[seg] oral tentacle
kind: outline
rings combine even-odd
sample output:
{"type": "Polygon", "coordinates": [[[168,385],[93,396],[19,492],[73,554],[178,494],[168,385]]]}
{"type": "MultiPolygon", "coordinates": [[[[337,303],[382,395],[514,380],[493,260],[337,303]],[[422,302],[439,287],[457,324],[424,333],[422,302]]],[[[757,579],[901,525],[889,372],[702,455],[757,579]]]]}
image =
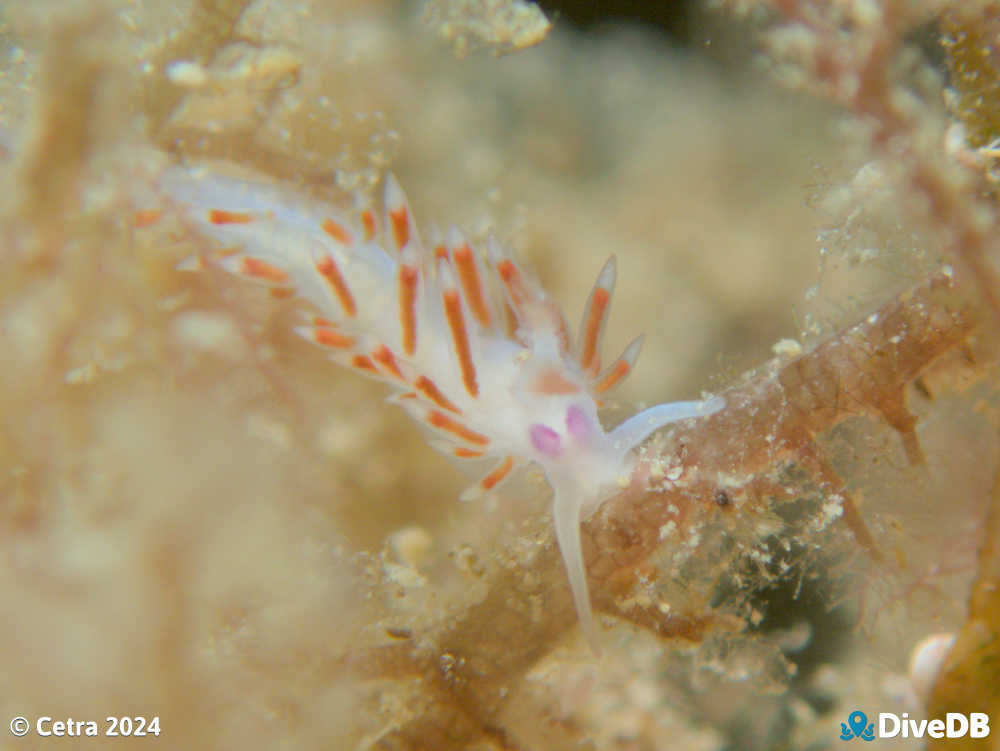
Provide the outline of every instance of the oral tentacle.
{"type": "Polygon", "coordinates": [[[724,398],[717,396],[704,401],[675,402],[656,405],[640,412],[623,422],[609,433],[610,444],[617,450],[626,453],[640,444],[655,431],[669,424],[686,419],[706,417],[723,409],[726,403],[724,398]]]}

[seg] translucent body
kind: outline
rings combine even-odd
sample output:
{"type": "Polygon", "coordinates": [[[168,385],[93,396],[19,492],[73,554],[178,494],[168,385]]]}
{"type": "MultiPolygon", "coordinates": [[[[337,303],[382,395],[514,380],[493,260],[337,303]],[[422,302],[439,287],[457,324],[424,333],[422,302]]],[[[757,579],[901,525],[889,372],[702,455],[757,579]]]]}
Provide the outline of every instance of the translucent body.
{"type": "MultiPolygon", "coordinates": [[[[538,463],[552,489],[555,528],[584,635],[597,648],[578,527],[631,473],[632,450],[659,427],[679,420],[711,414],[724,406],[723,399],[665,404],[646,409],[607,433],[598,419],[598,396],[618,384],[633,368],[642,342],[637,338],[614,363],[601,372],[599,347],[617,274],[613,257],[602,268],[585,309],[578,341],[573,346],[561,312],[496,242],[490,242],[486,255],[472,248],[455,229],[444,242],[434,237],[427,247],[422,243],[401,189],[391,176],[386,180],[384,224],[379,234],[371,212],[347,218],[277,183],[228,177],[208,170],[174,167],[157,180],[158,198],[193,232],[212,239],[219,247],[205,256],[184,263],[187,269],[214,262],[239,275],[297,294],[314,305],[316,314],[298,332],[326,349],[335,361],[388,384],[396,391],[393,400],[434,433],[434,446],[463,460],[492,460],[492,469],[462,497],[473,498],[497,488],[519,464],[538,463]]],[[[136,223],[147,224],[165,211],[138,211],[136,223]]]]}

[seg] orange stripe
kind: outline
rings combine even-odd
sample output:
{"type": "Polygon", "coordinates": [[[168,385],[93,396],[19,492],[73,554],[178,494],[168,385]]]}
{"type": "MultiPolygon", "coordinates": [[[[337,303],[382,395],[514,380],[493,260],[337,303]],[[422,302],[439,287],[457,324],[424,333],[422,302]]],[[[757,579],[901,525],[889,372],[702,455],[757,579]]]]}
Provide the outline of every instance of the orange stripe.
{"type": "Polygon", "coordinates": [[[142,228],[147,227],[153,224],[161,218],[164,212],[161,210],[140,210],[135,213],[133,218],[134,224],[137,228],[142,228]]]}
{"type": "Polygon", "coordinates": [[[466,243],[454,251],[453,255],[456,268],[466,299],[475,318],[484,327],[490,326],[491,319],[489,310],[485,301],[481,281],[472,250],[466,243]]]}
{"type": "Polygon", "coordinates": [[[321,327],[332,328],[336,328],[337,324],[333,321],[322,316],[314,316],[312,320],[313,325],[321,327]]]}
{"type": "Polygon", "coordinates": [[[468,393],[474,397],[478,396],[478,385],[476,379],[476,371],[471,355],[464,316],[462,310],[458,291],[453,289],[442,292],[442,298],[446,315],[452,335],[454,345],[462,373],[463,382],[468,393]]]}
{"type": "Polygon", "coordinates": [[[415,388],[439,406],[461,415],[461,410],[443,395],[439,389],[433,381],[425,376],[421,375],[415,380],[413,384],[415,388]]]}
{"type": "Polygon", "coordinates": [[[480,482],[480,487],[484,490],[489,491],[502,481],[509,473],[513,467],[514,463],[512,456],[508,456],[501,465],[484,477],[480,482]]]}
{"type": "Polygon", "coordinates": [[[430,411],[427,416],[427,422],[434,427],[454,434],[469,443],[477,445],[486,446],[490,443],[489,438],[483,435],[473,431],[461,423],[440,412],[434,411],[430,411]]]}
{"type": "Polygon", "coordinates": [[[244,212],[235,212],[213,209],[208,211],[208,218],[210,223],[218,225],[229,224],[244,224],[252,222],[254,218],[252,214],[244,212]]]}
{"type": "Polygon", "coordinates": [[[552,314],[557,318],[557,335],[562,352],[570,352],[570,338],[568,326],[562,314],[557,308],[552,308],[552,314]]]}
{"type": "Polygon", "coordinates": [[[399,297],[399,311],[401,327],[403,351],[408,355],[414,355],[416,343],[416,301],[418,273],[416,268],[405,265],[401,265],[399,269],[398,293],[399,297]]]}
{"type": "Polygon", "coordinates": [[[594,388],[595,393],[602,393],[613,387],[625,377],[631,369],[629,363],[623,360],[619,360],[601,382],[597,384],[594,388]]]}
{"type": "Polygon", "coordinates": [[[452,450],[453,455],[459,458],[480,458],[484,456],[484,452],[479,450],[464,448],[466,447],[457,447],[452,450]]]}
{"type": "Polygon", "coordinates": [[[241,264],[243,273],[249,276],[275,283],[283,284],[288,281],[288,274],[281,269],[273,265],[258,259],[251,257],[244,257],[241,264]]]}
{"type": "Polygon", "coordinates": [[[290,287],[277,287],[271,289],[270,292],[271,297],[278,299],[288,299],[294,297],[296,293],[295,289],[290,287]]]}
{"type": "Polygon", "coordinates": [[[512,261],[506,259],[497,264],[497,270],[510,295],[511,301],[517,313],[521,313],[526,297],[526,293],[520,271],[512,261]]]}
{"type": "Polygon", "coordinates": [[[374,238],[376,229],[376,219],[374,214],[370,209],[366,209],[361,214],[361,221],[364,232],[364,238],[366,242],[370,242],[374,238]]]}
{"type": "Polygon", "coordinates": [[[327,281],[348,317],[354,317],[357,311],[356,304],[348,286],[332,256],[327,255],[314,265],[317,270],[327,281]]]}
{"type": "Polygon", "coordinates": [[[444,244],[439,244],[434,247],[434,255],[435,261],[448,258],[448,253],[446,248],[444,244]]]}
{"type": "Polygon", "coordinates": [[[397,249],[401,251],[406,245],[409,239],[409,220],[407,208],[404,206],[398,209],[389,211],[389,215],[393,237],[397,249]]]}
{"type": "Polygon", "coordinates": [[[352,365],[357,369],[376,375],[380,375],[377,369],[369,357],[362,355],[356,355],[352,360],[352,365]]]}
{"type": "Polygon", "coordinates": [[[323,230],[331,237],[338,242],[344,245],[351,245],[353,241],[352,235],[340,224],[327,217],[321,225],[323,230]]]}
{"type": "Polygon", "coordinates": [[[372,358],[381,365],[393,375],[399,379],[405,382],[405,378],[399,369],[392,353],[386,345],[381,345],[372,352],[372,358]]]}
{"type": "Polygon", "coordinates": [[[504,301],[505,322],[508,338],[513,339],[516,335],[518,328],[518,320],[516,315],[510,304],[504,301]]]}
{"type": "Polygon", "coordinates": [[[211,253],[212,260],[223,260],[243,252],[242,246],[232,246],[234,247],[221,248],[211,253]]]}
{"type": "Polygon", "coordinates": [[[555,368],[548,368],[541,372],[534,382],[532,389],[535,393],[551,395],[563,395],[577,393],[580,391],[580,387],[576,384],[563,377],[555,368]]]}
{"type": "Polygon", "coordinates": [[[346,336],[330,329],[318,328],[313,331],[313,338],[316,343],[324,346],[341,349],[354,347],[356,340],[352,337],[346,336]]]}
{"type": "Polygon", "coordinates": [[[603,326],[604,316],[611,297],[609,291],[601,287],[595,287],[585,326],[584,344],[580,358],[581,367],[586,371],[596,371],[599,366],[595,361],[597,342],[603,326]]]}

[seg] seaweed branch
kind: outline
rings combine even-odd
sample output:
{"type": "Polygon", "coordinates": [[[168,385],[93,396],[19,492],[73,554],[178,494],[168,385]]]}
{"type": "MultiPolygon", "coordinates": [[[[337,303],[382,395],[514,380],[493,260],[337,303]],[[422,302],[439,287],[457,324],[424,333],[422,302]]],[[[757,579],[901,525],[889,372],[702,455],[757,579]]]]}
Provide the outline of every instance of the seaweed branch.
{"type": "Polygon", "coordinates": [[[976,288],[1000,322],[1000,279],[988,258],[997,254],[997,208],[995,202],[980,198],[988,189],[983,175],[964,169],[941,148],[945,143],[929,107],[894,79],[892,65],[907,35],[924,17],[903,0],[851,4],[815,3],[808,0],[762,0],[754,4],[775,9],[781,18],[771,33],[772,47],[778,57],[792,57],[810,89],[847,110],[867,131],[871,151],[894,169],[901,196],[919,216],[930,219],[945,252],[959,261],[962,281],[976,288]]]}
{"type": "MultiPolygon", "coordinates": [[[[790,362],[772,361],[724,393],[729,406],[719,414],[677,429],[670,438],[674,450],[650,449],[634,476],[632,486],[604,505],[595,518],[584,524],[584,549],[596,608],[667,638],[699,642],[713,629],[737,629],[740,622],[722,611],[675,612],[655,606],[642,608],[618,596],[637,568],[662,545],[661,530],[667,523],[679,526],[682,540],[714,514],[754,514],[767,508],[769,495],[784,497],[794,492],[773,480],[783,463],[796,463],[813,473],[860,544],[874,556],[879,556],[877,545],[844,483],[829,466],[815,437],[847,419],[865,415],[887,421],[899,434],[913,462],[920,458],[913,418],[904,406],[903,389],[938,359],[964,342],[974,332],[976,317],[971,308],[954,297],[952,280],[940,275],[896,298],[872,315],[790,362]],[[672,462],[667,476],[656,468],[661,462],[672,462]]],[[[531,560],[516,562],[490,581],[486,598],[424,634],[415,635],[408,650],[397,644],[341,659],[331,668],[333,672],[347,668],[372,678],[409,673],[454,703],[455,715],[478,720],[463,727],[483,734],[497,726],[508,689],[575,626],[576,620],[552,534],[545,534],[531,560]],[[544,602],[544,617],[538,617],[533,601],[544,602]]],[[[464,732],[447,747],[458,748],[473,738],[464,732]]],[[[412,729],[399,729],[399,738],[410,737],[412,729]]]]}

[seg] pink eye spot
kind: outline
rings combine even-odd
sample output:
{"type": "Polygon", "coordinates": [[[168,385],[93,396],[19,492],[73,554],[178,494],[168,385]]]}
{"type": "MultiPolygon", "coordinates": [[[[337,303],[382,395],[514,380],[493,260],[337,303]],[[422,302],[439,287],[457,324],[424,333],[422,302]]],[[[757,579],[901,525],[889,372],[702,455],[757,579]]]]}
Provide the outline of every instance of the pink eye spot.
{"type": "Polygon", "coordinates": [[[589,436],[593,431],[593,426],[582,407],[578,405],[572,405],[567,409],[566,418],[566,424],[568,433],[576,439],[581,440],[589,436]]]}
{"type": "Polygon", "coordinates": [[[549,457],[556,457],[560,455],[562,450],[561,443],[561,439],[558,433],[548,426],[540,424],[533,424],[529,429],[532,444],[537,451],[549,457]]]}

